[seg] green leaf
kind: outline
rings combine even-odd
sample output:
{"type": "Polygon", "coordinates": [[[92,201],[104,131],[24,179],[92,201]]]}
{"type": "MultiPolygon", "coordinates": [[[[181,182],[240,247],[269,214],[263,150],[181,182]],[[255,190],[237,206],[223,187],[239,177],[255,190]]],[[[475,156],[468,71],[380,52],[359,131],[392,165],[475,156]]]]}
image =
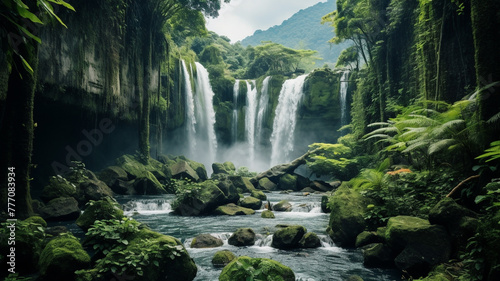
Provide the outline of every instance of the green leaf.
{"type": "Polygon", "coordinates": [[[62,0],[47,0],[49,1],[56,4],[61,5],[73,11],[75,11],[74,7],[68,3],[62,0]]]}
{"type": "Polygon", "coordinates": [[[159,262],[156,260],[154,260],[153,263],[155,266],[159,267],[159,262]]]}
{"type": "Polygon", "coordinates": [[[38,0],[38,5],[42,7],[42,9],[49,13],[51,16],[51,17],[55,18],[58,22],[66,28],[68,28],[67,27],[61,19],[54,13],[52,5],[44,0],[38,0]]]}
{"type": "Polygon", "coordinates": [[[43,24],[43,22],[34,14],[27,10],[29,9],[22,7],[18,5],[17,8],[17,10],[20,16],[24,18],[28,19],[35,23],[43,24]]]}

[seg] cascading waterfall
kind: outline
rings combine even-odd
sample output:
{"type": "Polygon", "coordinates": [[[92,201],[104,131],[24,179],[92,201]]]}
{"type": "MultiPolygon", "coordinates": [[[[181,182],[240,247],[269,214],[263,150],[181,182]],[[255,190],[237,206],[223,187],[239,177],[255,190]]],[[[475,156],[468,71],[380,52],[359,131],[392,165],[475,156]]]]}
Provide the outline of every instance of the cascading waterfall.
{"type": "Polygon", "coordinates": [[[347,119],[348,121],[347,114],[347,99],[348,81],[349,71],[347,70],[348,71],[344,71],[341,77],[340,84],[340,94],[339,92],[341,111],[341,126],[343,126],[347,125],[347,119]]]}
{"type": "Polygon", "coordinates": [[[217,149],[217,141],[214,127],[215,121],[215,113],[213,105],[213,99],[214,93],[210,84],[208,71],[200,63],[195,62],[197,72],[196,79],[196,95],[194,103],[195,105],[196,118],[197,122],[196,139],[197,140],[196,155],[199,156],[206,155],[203,160],[204,160],[205,164],[211,165],[211,163],[215,162],[215,158],[217,149]]]}
{"type": "Polygon", "coordinates": [[[296,116],[299,102],[303,95],[303,86],[307,75],[301,75],[294,79],[286,80],[283,85],[279,95],[278,104],[276,108],[274,121],[273,124],[273,132],[271,136],[271,144],[272,148],[271,159],[271,166],[287,162],[290,152],[293,151],[294,141],[294,134],[296,123],[296,116]]]}
{"type": "Polygon", "coordinates": [[[269,95],[268,91],[269,87],[269,82],[271,78],[271,76],[267,76],[263,81],[262,87],[260,92],[260,96],[258,105],[258,109],[256,125],[256,130],[257,142],[261,142],[263,133],[262,130],[264,126],[264,117],[266,117],[269,100],[269,95]]]}
{"type": "Polygon", "coordinates": [[[245,127],[248,145],[249,147],[249,156],[251,162],[255,159],[255,128],[256,118],[257,104],[258,106],[257,99],[257,89],[255,84],[255,80],[250,81],[246,81],[247,89],[246,101],[247,105],[246,106],[245,127]]]}
{"type": "Polygon", "coordinates": [[[234,110],[233,108],[232,133],[232,139],[233,143],[236,143],[237,139],[238,125],[238,104],[239,88],[240,80],[236,79],[235,83],[233,87],[233,102],[234,110]]]}
{"type": "Polygon", "coordinates": [[[184,60],[181,60],[184,78],[186,103],[186,123],[187,141],[189,144],[189,152],[192,156],[196,148],[196,141],[195,137],[196,131],[196,122],[194,102],[193,93],[191,83],[191,77],[190,73],[187,68],[184,60]]]}

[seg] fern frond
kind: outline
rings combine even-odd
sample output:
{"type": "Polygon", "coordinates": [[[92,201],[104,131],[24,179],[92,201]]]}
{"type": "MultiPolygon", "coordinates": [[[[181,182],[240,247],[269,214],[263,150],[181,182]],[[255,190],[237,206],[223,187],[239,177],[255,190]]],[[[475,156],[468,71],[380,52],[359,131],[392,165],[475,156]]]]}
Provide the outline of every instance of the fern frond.
{"type": "Polygon", "coordinates": [[[404,129],[408,130],[407,131],[399,136],[399,140],[400,139],[408,141],[412,139],[414,139],[424,133],[428,128],[426,127],[421,127],[413,128],[409,127],[404,129]]]}
{"type": "Polygon", "coordinates": [[[500,121],[500,112],[494,115],[489,119],[486,122],[490,124],[495,123],[499,121],[500,121]]]}
{"type": "Polygon", "coordinates": [[[401,152],[405,153],[408,153],[425,146],[429,145],[429,140],[418,140],[411,143],[406,149],[401,152]]]}
{"type": "Polygon", "coordinates": [[[407,147],[406,142],[398,142],[394,144],[389,146],[384,150],[388,151],[402,151],[406,149],[407,147]]]}
{"type": "Polygon", "coordinates": [[[368,125],[367,126],[367,127],[382,126],[388,126],[392,124],[388,122],[374,122],[376,123],[372,123],[368,125]]]}
{"type": "Polygon", "coordinates": [[[372,135],[383,134],[393,133],[397,133],[399,132],[397,128],[393,126],[389,127],[383,127],[375,130],[365,135],[363,138],[368,137],[372,135]]]}
{"type": "Polygon", "coordinates": [[[376,134],[375,135],[371,135],[371,136],[366,135],[363,137],[366,141],[367,140],[374,138],[381,138],[385,139],[392,138],[391,136],[384,134],[376,134]]]}
{"type": "Polygon", "coordinates": [[[443,139],[431,144],[428,149],[428,154],[431,155],[442,150],[446,148],[449,148],[456,143],[456,140],[452,139],[443,139]]]}
{"type": "Polygon", "coordinates": [[[454,130],[459,129],[459,127],[463,128],[466,124],[465,120],[461,119],[456,119],[447,122],[439,126],[434,129],[433,130],[431,134],[437,138],[439,138],[448,134],[453,133],[454,130]]]}

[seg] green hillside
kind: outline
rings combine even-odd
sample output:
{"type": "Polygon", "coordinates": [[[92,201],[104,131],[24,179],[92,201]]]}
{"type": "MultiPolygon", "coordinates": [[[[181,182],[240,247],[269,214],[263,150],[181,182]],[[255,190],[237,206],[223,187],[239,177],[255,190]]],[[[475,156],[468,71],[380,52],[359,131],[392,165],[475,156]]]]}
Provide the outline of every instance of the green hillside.
{"type": "Polygon", "coordinates": [[[317,4],[306,9],[301,10],[285,21],[280,25],[274,26],[264,31],[258,30],[251,36],[247,37],[241,41],[242,45],[246,46],[250,45],[254,46],[258,45],[263,41],[272,41],[291,48],[304,49],[310,49],[318,51],[318,56],[324,59],[319,64],[329,62],[334,64],[342,50],[349,46],[349,42],[337,45],[333,45],[327,42],[334,36],[332,27],[327,24],[323,25],[320,23],[323,16],[331,11],[336,9],[336,0],[329,0],[326,2],[317,4]]]}

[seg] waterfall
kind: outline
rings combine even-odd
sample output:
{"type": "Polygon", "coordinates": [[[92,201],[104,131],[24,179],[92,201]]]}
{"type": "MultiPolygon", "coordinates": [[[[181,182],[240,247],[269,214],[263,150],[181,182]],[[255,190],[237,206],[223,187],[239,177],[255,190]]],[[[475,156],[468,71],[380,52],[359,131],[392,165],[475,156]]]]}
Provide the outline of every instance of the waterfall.
{"type": "Polygon", "coordinates": [[[296,117],[299,101],[301,100],[303,93],[303,86],[307,75],[302,75],[294,79],[286,80],[282,86],[277,104],[273,126],[273,132],[271,136],[271,144],[272,148],[271,159],[271,166],[287,162],[290,153],[294,148],[294,134],[296,123],[296,117]]]}
{"type": "Polygon", "coordinates": [[[237,143],[238,123],[238,104],[239,88],[240,80],[236,79],[235,83],[233,87],[233,102],[234,110],[233,108],[232,133],[232,139],[233,143],[237,143]]]}
{"type": "Polygon", "coordinates": [[[245,128],[246,132],[247,140],[249,148],[249,160],[252,161],[255,159],[255,126],[257,106],[257,89],[255,84],[255,80],[250,81],[246,81],[247,89],[246,104],[245,128]]]}
{"type": "Polygon", "coordinates": [[[347,125],[348,118],[347,117],[347,97],[348,81],[349,71],[347,70],[348,71],[344,71],[341,77],[340,82],[340,94],[339,92],[341,111],[341,126],[343,126],[347,125]]]}
{"type": "Polygon", "coordinates": [[[197,118],[197,129],[196,133],[197,139],[197,151],[196,156],[205,155],[204,160],[205,164],[211,165],[215,160],[217,148],[217,141],[214,128],[215,120],[215,113],[213,105],[213,99],[214,93],[210,84],[208,71],[200,63],[195,62],[197,72],[195,105],[197,118]]]}
{"type": "Polygon", "coordinates": [[[196,131],[196,122],[194,102],[193,93],[191,83],[191,76],[189,71],[188,71],[184,60],[181,60],[184,78],[186,103],[186,123],[187,141],[189,145],[189,154],[193,156],[196,148],[196,141],[195,137],[196,131]]]}
{"type": "Polygon", "coordinates": [[[267,113],[267,108],[269,101],[269,95],[268,91],[269,87],[269,82],[271,78],[270,76],[267,76],[263,81],[262,87],[260,92],[260,96],[258,105],[258,109],[256,125],[256,135],[258,139],[256,140],[259,144],[261,142],[263,133],[262,130],[264,126],[264,119],[267,113]]]}
{"type": "Polygon", "coordinates": [[[135,213],[152,215],[153,214],[162,214],[169,213],[173,211],[169,199],[164,199],[158,198],[160,199],[142,199],[130,201],[123,205],[123,207],[125,214],[131,214],[135,213]]]}

